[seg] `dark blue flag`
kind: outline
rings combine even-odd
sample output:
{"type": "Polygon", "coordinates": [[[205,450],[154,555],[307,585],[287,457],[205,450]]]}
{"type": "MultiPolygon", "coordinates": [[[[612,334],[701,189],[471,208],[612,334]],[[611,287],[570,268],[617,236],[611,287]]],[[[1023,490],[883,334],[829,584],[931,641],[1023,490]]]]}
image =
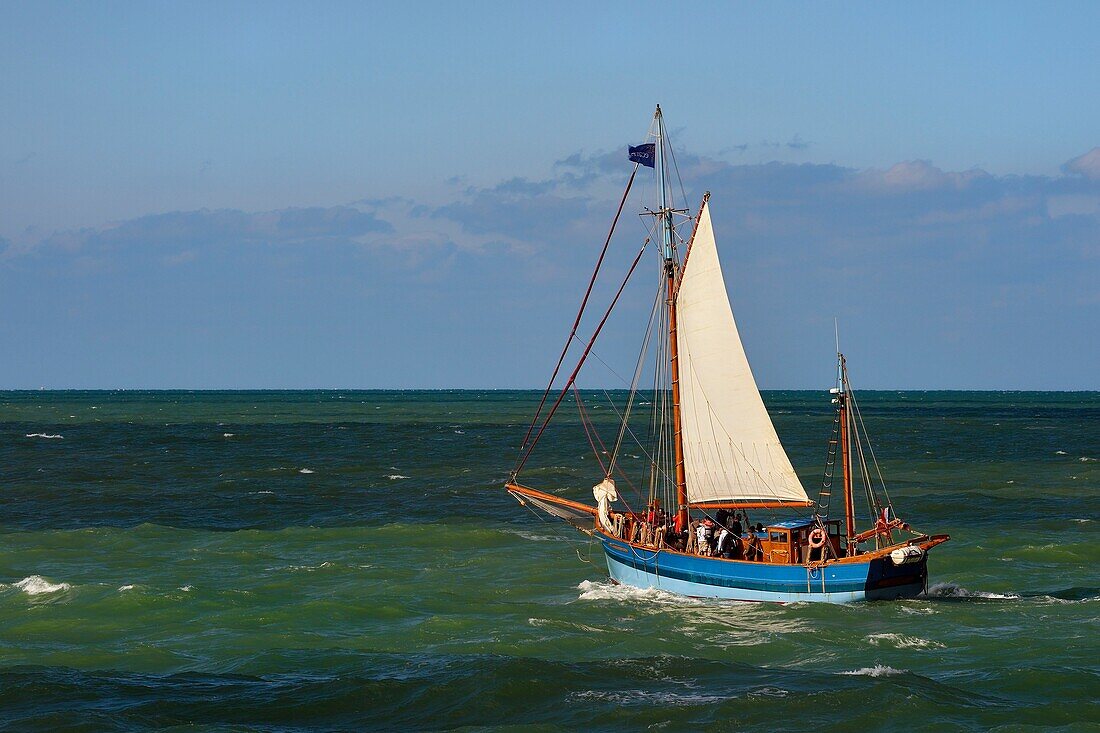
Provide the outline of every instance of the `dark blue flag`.
{"type": "Polygon", "coordinates": [[[638,163],[644,166],[652,168],[655,167],[655,143],[650,143],[637,146],[629,146],[629,157],[630,161],[638,163]]]}

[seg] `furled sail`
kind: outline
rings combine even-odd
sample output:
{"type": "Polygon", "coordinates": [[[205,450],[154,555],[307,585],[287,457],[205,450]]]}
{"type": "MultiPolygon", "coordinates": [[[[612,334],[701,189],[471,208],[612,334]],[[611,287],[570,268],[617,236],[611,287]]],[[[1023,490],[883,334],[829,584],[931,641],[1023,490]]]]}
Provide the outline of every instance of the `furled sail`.
{"type": "Polygon", "coordinates": [[[689,503],[754,502],[810,503],[777,434],[760,396],[734,320],[719,261],[708,205],[703,205],[679,287],[676,303],[681,422],[687,492],[689,503]]]}

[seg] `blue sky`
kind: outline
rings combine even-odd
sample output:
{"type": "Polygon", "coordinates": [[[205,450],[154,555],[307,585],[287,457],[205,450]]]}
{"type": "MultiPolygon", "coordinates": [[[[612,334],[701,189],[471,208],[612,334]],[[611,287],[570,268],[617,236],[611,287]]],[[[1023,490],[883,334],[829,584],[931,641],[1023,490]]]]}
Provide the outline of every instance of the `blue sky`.
{"type": "MultiPolygon", "coordinates": [[[[691,206],[709,189],[733,303],[759,383],[766,388],[818,388],[831,379],[832,317],[838,316],[857,388],[1099,389],[1100,372],[1100,6],[1094,3],[904,4],[434,4],[42,3],[0,7],[0,388],[539,387],[548,376],[627,175],[624,145],[642,141],[656,101],[666,110],[691,206]]],[[[644,288],[630,295],[600,355],[621,370],[632,365],[644,288]]],[[[624,267],[644,232],[630,214],[616,239],[614,266],[624,267]]],[[[590,383],[617,386],[614,377],[596,374],[590,383]]]]}

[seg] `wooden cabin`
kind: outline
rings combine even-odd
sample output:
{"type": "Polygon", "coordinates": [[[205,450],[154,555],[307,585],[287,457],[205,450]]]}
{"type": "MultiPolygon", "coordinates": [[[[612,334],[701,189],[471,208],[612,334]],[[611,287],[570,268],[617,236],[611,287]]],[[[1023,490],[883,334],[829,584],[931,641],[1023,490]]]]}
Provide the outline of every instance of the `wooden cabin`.
{"type": "MultiPolygon", "coordinates": [[[[783,521],[769,526],[762,532],[754,532],[760,544],[764,562],[780,564],[801,564],[811,561],[818,561],[822,559],[821,554],[826,548],[815,550],[809,545],[809,535],[815,525],[813,518],[783,521]]],[[[832,549],[827,555],[833,557],[842,557],[842,547],[839,520],[825,521],[827,532],[827,545],[831,545],[832,549]]]]}

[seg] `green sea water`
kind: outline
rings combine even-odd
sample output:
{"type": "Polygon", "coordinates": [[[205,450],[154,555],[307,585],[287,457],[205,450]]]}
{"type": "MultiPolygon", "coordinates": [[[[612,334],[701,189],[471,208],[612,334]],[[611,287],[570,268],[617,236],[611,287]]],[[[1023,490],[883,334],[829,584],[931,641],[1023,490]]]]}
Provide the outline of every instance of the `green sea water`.
{"type": "MultiPolygon", "coordinates": [[[[539,395],[531,392],[323,392],[0,392],[0,729],[21,731],[296,730],[1098,730],[1100,725],[1100,393],[868,392],[860,395],[863,412],[898,513],[920,530],[953,536],[931,554],[928,597],[848,606],[718,603],[612,586],[599,548],[571,529],[535,516],[500,490],[539,395]]],[[[827,394],[805,392],[765,393],[776,427],[812,496],[818,486],[832,414],[827,394]]],[[[523,478],[528,484],[585,500],[601,473],[572,412],[547,433],[523,478]]],[[[615,417],[601,394],[589,396],[595,424],[610,432],[615,417]]]]}

